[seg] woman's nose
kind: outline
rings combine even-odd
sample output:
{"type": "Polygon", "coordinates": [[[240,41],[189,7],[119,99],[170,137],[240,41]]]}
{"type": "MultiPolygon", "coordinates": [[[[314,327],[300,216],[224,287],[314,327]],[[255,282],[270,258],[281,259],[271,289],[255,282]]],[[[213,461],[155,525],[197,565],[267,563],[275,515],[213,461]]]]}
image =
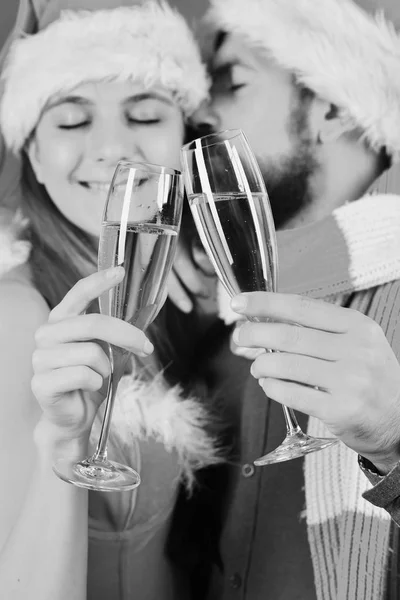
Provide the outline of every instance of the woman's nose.
{"type": "Polygon", "coordinates": [[[115,166],[119,160],[134,160],[138,158],[140,154],[133,138],[132,133],[122,126],[110,125],[105,124],[99,127],[92,133],[90,147],[90,152],[93,159],[97,162],[105,163],[108,166],[116,167],[115,166]]]}

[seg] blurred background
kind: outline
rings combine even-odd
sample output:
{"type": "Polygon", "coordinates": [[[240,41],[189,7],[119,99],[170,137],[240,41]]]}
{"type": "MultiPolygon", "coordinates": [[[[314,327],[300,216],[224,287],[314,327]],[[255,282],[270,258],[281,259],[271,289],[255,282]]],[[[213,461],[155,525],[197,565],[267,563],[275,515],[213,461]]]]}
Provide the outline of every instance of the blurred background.
{"type": "MultiPolygon", "coordinates": [[[[0,47],[2,46],[6,39],[9,32],[10,32],[15,20],[19,4],[19,0],[2,0],[0,10],[0,47]]],[[[180,11],[186,17],[189,22],[192,22],[203,15],[208,4],[208,0],[170,0],[170,4],[177,7],[180,11]]],[[[93,0],[94,5],[97,3],[93,0]]]]}
{"type": "Polygon", "coordinates": [[[14,23],[17,12],[18,6],[18,1],[14,0],[8,0],[2,3],[0,10],[0,46],[2,46],[6,38],[14,23]]]}

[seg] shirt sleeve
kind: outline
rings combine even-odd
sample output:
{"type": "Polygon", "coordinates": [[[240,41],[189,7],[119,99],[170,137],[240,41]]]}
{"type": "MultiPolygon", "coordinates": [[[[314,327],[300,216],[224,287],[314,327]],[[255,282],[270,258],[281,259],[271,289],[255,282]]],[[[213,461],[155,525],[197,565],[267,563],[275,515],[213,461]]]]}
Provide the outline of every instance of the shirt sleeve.
{"type": "Polygon", "coordinates": [[[384,509],[388,512],[395,523],[400,526],[400,462],[386,475],[380,475],[376,470],[373,464],[362,456],[359,456],[359,466],[373,486],[371,489],[363,493],[363,497],[368,501],[376,506],[384,509]]]}
{"type": "MultiPolygon", "coordinates": [[[[395,523],[400,526],[400,460],[387,475],[380,475],[373,464],[363,457],[359,456],[359,466],[373,486],[370,490],[364,492],[363,497],[370,503],[387,511],[395,523]]],[[[400,362],[400,281],[396,280],[378,288],[374,294],[369,312],[370,316],[380,324],[399,362],[400,362]]]]}

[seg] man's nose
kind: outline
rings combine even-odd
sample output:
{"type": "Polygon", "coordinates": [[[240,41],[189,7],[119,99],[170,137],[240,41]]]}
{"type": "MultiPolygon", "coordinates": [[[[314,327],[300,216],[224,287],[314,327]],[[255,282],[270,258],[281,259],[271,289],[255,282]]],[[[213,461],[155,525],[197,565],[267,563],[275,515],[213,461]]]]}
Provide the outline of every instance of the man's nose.
{"type": "Polygon", "coordinates": [[[194,129],[202,135],[206,135],[213,132],[219,131],[220,127],[219,123],[219,119],[216,113],[212,109],[209,103],[203,103],[197,110],[192,117],[191,122],[194,129]]]}

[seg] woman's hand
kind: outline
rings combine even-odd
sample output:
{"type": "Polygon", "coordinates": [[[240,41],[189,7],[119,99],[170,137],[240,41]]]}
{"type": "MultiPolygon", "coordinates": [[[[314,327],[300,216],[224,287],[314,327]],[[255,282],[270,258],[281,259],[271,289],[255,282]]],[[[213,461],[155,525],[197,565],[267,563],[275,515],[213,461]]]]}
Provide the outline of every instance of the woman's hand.
{"type": "Polygon", "coordinates": [[[99,314],[83,314],[91,302],[120,282],[124,276],[124,268],[119,267],[95,273],[77,283],[51,312],[47,323],[38,329],[36,335],[37,348],[33,356],[34,376],[32,380],[32,389],[43,411],[43,415],[36,429],[35,438],[37,443],[53,443],[59,441],[87,444],[91,428],[98,408],[104,398],[101,389],[110,372],[109,359],[98,341],[109,343],[141,356],[148,356],[153,350],[153,346],[142,331],[122,320],[99,314]]]}
{"type": "Polygon", "coordinates": [[[171,274],[168,281],[168,294],[170,299],[182,312],[189,313],[194,308],[193,297],[207,298],[210,294],[210,278],[215,279],[215,272],[203,249],[197,246],[191,248],[189,243],[180,236],[178,243],[176,256],[171,274]]]}
{"type": "Polygon", "coordinates": [[[400,365],[381,327],[375,322],[360,312],[301,296],[258,292],[236,296],[232,301],[232,308],[242,315],[272,321],[259,323],[247,322],[234,333],[234,342],[242,346],[275,350],[280,352],[263,353],[252,363],[251,372],[269,397],[296,410],[317,417],[325,423],[329,430],[351,448],[371,461],[382,472],[388,472],[400,458],[400,365]]]}

